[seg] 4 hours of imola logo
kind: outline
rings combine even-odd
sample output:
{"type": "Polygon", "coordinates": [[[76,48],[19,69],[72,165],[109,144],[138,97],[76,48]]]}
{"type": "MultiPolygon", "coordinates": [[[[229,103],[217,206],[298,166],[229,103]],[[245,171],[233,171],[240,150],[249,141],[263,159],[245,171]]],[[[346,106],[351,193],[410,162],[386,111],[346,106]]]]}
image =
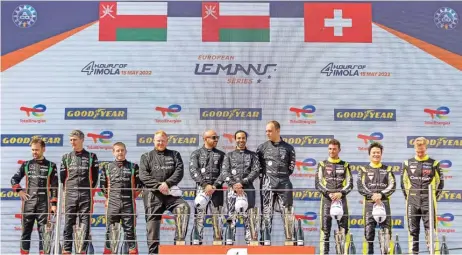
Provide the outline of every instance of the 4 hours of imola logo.
{"type": "Polygon", "coordinates": [[[297,177],[302,177],[311,178],[315,177],[316,165],[317,163],[315,159],[311,158],[307,158],[303,160],[297,160],[296,163],[296,172],[292,174],[292,176],[297,177]]]}
{"type": "Polygon", "coordinates": [[[326,75],[327,76],[391,76],[391,72],[371,71],[366,71],[367,67],[366,65],[356,64],[339,64],[332,62],[328,64],[319,72],[326,75]]]}
{"type": "Polygon", "coordinates": [[[207,54],[203,55],[198,55],[198,61],[204,61],[204,63],[196,63],[194,73],[196,75],[220,76],[225,78],[227,84],[255,84],[253,83],[261,84],[268,83],[273,77],[277,69],[277,64],[271,63],[220,63],[216,63],[223,60],[230,61],[236,61],[234,56],[222,55],[214,55],[207,54]]]}
{"type": "Polygon", "coordinates": [[[24,112],[25,114],[28,118],[25,119],[20,119],[20,123],[30,123],[37,124],[46,123],[46,119],[44,119],[44,112],[46,111],[47,107],[43,104],[38,104],[32,107],[26,106],[22,106],[20,107],[20,111],[24,112]],[[33,117],[31,118],[28,117],[33,117]]]}
{"type": "Polygon", "coordinates": [[[88,133],[86,137],[91,138],[94,144],[92,145],[87,145],[87,149],[92,150],[111,150],[113,146],[109,145],[112,141],[109,139],[113,138],[114,135],[112,131],[110,131],[106,130],[99,133],[88,133]],[[102,145],[98,145],[98,143],[104,144],[102,145]]]}
{"type": "Polygon", "coordinates": [[[157,123],[170,123],[174,124],[181,123],[181,119],[179,119],[180,113],[182,109],[181,105],[177,104],[173,104],[167,107],[161,106],[156,106],[155,111],[159,112],[160,115],[162,115],[163,119],[155,119],[156,124],[157,123]]]}
{"type": "Polygon", "coordinates": [[[289,123],[294,124],[316,124],[316,120],[313,120],[314,114],[317,108],[313,105],[306,105],[302,107],[290,107],[289,110],[291,112],[295,115],[296,119],[293,119],[289,120],[289,123]]]}
{"type": "Polygon", "coordinates": [[[384,137],[384,135],[380,132],[374,132],[369,135],[362,134],[358,134],[357,138],[363,141],[366,146],[367,147],[358,147],[358,150],[363,151],[368,149],[367,145],[370,144],[374,143],[372,142],[377,142],[381,141],[384,137]]]}
{"type": "Polygon", "coordinates": [[[123,63],[100,63],[92,61],[82,68],[81,72],[87,73],[87,75],[122,75],[139,76],[143,76],[152,75],[152,71],[148,70],[137,69],[133,69],[127,68],[129,64],[123,63]]]}
{"type": "Polygon", "coordinates": [[[450,110],[447,106],[442,106],[435,109],[433,108],[425,108],[424,111],[431,119],[431,121],[425,121],[424,123],[425,125],[434,126],[446,126],[450,125],[450,121],[447,121],[450,110]]]}

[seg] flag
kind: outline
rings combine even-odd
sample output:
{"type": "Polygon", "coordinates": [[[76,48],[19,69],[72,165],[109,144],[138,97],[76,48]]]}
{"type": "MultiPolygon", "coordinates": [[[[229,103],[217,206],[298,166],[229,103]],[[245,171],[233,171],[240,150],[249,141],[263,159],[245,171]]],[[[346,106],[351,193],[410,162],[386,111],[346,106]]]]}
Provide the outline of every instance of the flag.
{"type": "Polygon", "coordinates": [[[167,2],[100,2],[99,9],[99,41],[167,41],[167,2]]]}
{"type": "Polygon", "coordinates": [[[205,2],[202,5],[202,42],[270,42],[270,10],[269,3],[255,3],[205,2]]]}
{"type": "Polygon", "coordinates": [[[347,42],[368,43],[372,43],[372,9],[370,3],[329,3],[305,3],[304,8],[304,16],[305,42],[347,42]]]}

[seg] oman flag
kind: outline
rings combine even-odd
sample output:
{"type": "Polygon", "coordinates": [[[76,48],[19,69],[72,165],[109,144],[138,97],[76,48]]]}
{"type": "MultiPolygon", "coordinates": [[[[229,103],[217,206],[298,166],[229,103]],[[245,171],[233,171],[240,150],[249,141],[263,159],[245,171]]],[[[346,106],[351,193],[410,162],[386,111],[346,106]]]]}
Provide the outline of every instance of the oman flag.
{"type": "Polygon", "coordinates": [[[99,9],[99,41],[167,41],[167,9],[168,7],[166,2],[100,2],[99,9]]]}
{"type": "Polygon", "coordinates": [[[257,3],[219,2],[204,2],[202,5],[202,42],[270,42],[270,8],[269,3],[257,3]]]}

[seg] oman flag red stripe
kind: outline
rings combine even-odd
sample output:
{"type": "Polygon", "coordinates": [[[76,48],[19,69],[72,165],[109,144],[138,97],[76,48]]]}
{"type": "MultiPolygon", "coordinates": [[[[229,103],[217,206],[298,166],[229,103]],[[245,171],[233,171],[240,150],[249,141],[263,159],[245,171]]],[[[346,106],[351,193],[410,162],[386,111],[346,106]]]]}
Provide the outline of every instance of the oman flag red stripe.
{"type": "Polygon", "coordinates": [[[219,28],[232,29],[268,29],[270,26],[270,17],[268,16],[220,16],[219,19],[219,28]]]}
{"type": "Polygon", "coordinates": [[[151,15],[120,15],[122,16],[117,16],[115,20],[114,21],[116,24],[116,28],[166,28],[167,26],[167,16],[151,15]]]}

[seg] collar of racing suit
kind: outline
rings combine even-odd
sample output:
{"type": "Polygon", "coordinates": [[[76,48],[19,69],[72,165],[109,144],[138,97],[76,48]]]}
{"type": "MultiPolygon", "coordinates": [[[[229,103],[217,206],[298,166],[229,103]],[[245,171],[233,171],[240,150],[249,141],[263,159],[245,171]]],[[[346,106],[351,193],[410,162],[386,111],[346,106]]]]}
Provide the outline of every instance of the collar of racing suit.
{"type": "Polygon", "coordinates": [[[426,155],[422,158],[417,157],[419,156],[415,156],[415,159],[418,161],[425,161],[429,159],[429,157],[430,156],[426,155]]]}
{"type": "Polygon", "coordinates": [[[168,150],[167,149],[166,147],[165,150],[161,151],[159,151],[156,149],[153,150],[157,153],[155,154],[159,154],[157,155],[161,154],[161,155],[166,154],[164,153],[168,150]]]}
{"type": "Polygon", "coordinates": [[[275,146],[277,146],[283,142],[283,140],[281,136],[280,139],[278,142],[274,142],[270,140],[271,143],[275,146]]]}
{"type": "Polygon", "coordinates": [[[336,164],[340,162],[342,160],[340,158],[334,159],[333,159],[329,157],[328,160],[328,162],[336,164]]]}
{"type": "Polygon", "coordinates": [[[119,161],[116,160],[115,162],[116,164],[119,168],[126,164],[127,162],[126,158],[125,160],[119,161]]]}
{"type": "Polygon", "coordinates": [[[214,151],[217,149],[215,147],[210,149],[205,147],[205,146],[204,144],[202,148],[205,150],[211,152],[209,151],[214,151]]]}
{"type": "Polygon", "coordinates": [[[373,168],[378,168],[382,167],[382,163],[376,164],[375,164],[371,162],[370,163],[369,165],[373,168]]]}
{"type": "Polygon", "coordinates": [[[246,147],[243,149],[242,150],[237,147],[236,147],[235,151],[238,152],[245,152],[247,149],[247,147],[246,147]]]}

